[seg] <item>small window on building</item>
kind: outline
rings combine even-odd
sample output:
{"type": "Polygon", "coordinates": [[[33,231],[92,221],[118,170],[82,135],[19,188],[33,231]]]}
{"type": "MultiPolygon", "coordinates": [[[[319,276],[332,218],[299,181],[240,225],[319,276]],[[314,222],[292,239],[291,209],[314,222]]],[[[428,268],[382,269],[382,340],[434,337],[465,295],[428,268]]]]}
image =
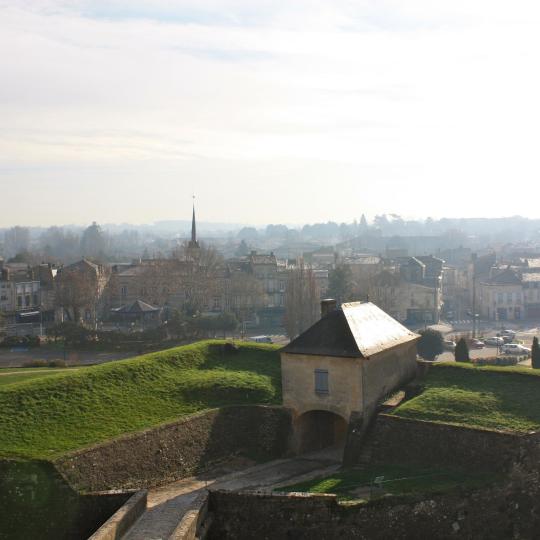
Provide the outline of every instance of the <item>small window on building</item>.
{"type": "Polygon", "coordinates": [[[328,374],[328,370],[316,369],[314,373],[315,375],[315,392],[318,394],[329,394],[328,374]]]}
{"type": "Polygon", "coordinates": [[[127,295],[127,288],[126,286],[122,286],[121,289],[121,295],[122,297],[126,297],[127,295]]]}

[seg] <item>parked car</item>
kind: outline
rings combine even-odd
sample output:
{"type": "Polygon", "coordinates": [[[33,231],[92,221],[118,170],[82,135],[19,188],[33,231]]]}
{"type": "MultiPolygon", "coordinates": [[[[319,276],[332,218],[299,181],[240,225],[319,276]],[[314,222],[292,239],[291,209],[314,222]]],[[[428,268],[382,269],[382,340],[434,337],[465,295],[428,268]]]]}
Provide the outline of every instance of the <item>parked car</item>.
{"type": "Polygon", "coordinates": [[[515,337],[516,333],[515,331],[508,329],[504,329],[506,330],[502,330],[500,334],[502,335],[500,336],[511,336],[512,338],[515,337]]]}
{"type": "Polygon", "coordinates": [[[253,342],[262,343],[273,343],[271,338],[268,336],[266,336],[262,335],[264,336],[259,336],[249,337],[248,340],[253,342]]]}
{"type": "Polygon", "coordinates": [[[528,355],[531,353],[531,349],[524,346],[520,344],[514,343],[509,343],[504,345],[502,350],[504,354],[519,354],[523,355],[527,354],[528,355]]]}
{"type": "Polygon", "coordinates": [[[498,347],[502,346],[506,343],[505,342],[503,338],[499,336],[494,336],[496,337],[489,337],[485,339],[484,340],[485,345],[490,346],[494,346],[498,347]]]}
{"type": "Polygon", "coordinates": [[[472,348],[477,349],[483,349],[485,346],[484,342],[477,339],[472,339],[469,346],[472,348]]]}
{"type": "Polygon", "coordinates": [[[453,352],[455,350],[456,344],[454,341],[450,340],[444,340],[443,342],[443,346],[444,350],[453,352]]]}

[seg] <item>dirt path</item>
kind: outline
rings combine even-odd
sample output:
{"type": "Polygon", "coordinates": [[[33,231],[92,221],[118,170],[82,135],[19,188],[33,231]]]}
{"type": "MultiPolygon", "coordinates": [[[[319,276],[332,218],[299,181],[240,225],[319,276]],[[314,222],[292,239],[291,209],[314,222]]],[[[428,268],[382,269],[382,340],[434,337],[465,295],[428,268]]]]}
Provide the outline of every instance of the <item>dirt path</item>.
{"type": "Polygon", "coordinates": [[[321,475],[329,474],[339,468],[341,464],[341,451],[333,449],[287,459],[281,459],[215,478],[203,479],[195,477],[181,480],[149,491],[147,510],[128,532],[124,539],[129,540],[153,540],[166,539],[171,534],[185,512],[186,508],[197,496],[205,488],[237,490],[244,489],[263,488],[270,489],[280,486],[289,485],[321,475]]]}
{"type": "Polygon", "coordinates": [[[58,373],[68,371],[72,372],[73,371],[77,371],[78,368],[61,369],[53,368],[47,368],[45,369],[36,369],[38,370],[27,369],[16,371],[6,371],[0,370],[0,376],[15,375],[22,375],[30,373],[58,373]]]}

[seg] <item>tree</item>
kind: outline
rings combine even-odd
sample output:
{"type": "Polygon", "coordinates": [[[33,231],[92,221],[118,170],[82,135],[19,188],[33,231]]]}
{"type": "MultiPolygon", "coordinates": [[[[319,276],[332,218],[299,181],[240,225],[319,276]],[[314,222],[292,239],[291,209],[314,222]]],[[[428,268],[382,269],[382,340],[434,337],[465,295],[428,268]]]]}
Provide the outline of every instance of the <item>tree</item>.
{"type": "Polygon", "coordinates": [[[78,324],[82,317],[82,309],[91,306],[95,308],[97,303],[98,289],[98,285],[95,280],[89,275],[79,271],[73,270],[65,270],[58,274],[56,285],[56,302],[57,306],[62,308],[67,315],[69,319],[78,324]]]}
{"type": "Polygon", "coordinates": [[[531,364],[533,369],[540,369],[540,347],[539,342],[537,337],[535,336],[533,339],[531,353],[531,364]]]}
{"type": "Polygon", "coordinates": [[[312,270],[305,267],[301,260],[299,266],[290,272],[287,282],[285,296],[285,326],[288,336],[292,339],[301,333],[319,319],[320,311],[319,304],[320,296],[320,292],[312,270]]]}
{"type": "Polygon", "coordinates": [[[340,265],[330,272],[328,284],[328,295],[336,300],[338,304],[352,300],[353,290],[352,272],[348,266],[340,265]]]}
{"type": "Polygon", "coordinates": [[[439,331],[428,328],[419,332],[420,336],[421,336],[417,343],[417,351],[420,356],[426,360],[432,361],[435,360],[436,356],[443,352],[443,336],[439,331]]]}
{"type": "Polygon", "coordinates": [[[458,342],[455,349],[455,362],[469,362],[470,360],[469,353],[469,349],[466,340],[462,337],[458,342]]]}
{"type": "Polygon", "coordinates": [[[15,254],[28,251],[30,246],[30,230],[25,227],[16,226],[5,231],[4,236],[4,246],[5,254],[9,256],[14,256],[15,254]]]}
{"type": "Polygon", "coordinates": [[[104,256],[106,245],[105,237],[99,225],[94,221],[83,233],[81,240],[81,251],[84,256],[95,258],[104,256]]]}
{"type": "Polygon", "coordinates": [[[250,273],[243,271],[238,271],[232,273],[226,282],[225,291],[225,305],[233,312],[240,322],[248,320],[264,303],[264,291],[263,284],[250,273]]]}

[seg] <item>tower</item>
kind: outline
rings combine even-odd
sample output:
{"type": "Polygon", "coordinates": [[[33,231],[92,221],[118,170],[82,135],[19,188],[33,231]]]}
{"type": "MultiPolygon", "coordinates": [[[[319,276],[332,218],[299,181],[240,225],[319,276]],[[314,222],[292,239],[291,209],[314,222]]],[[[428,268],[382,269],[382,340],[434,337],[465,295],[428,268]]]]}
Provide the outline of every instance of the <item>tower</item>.
{"type": "MultiPolygon", "coordinates": [[[[194,202],[193,204],[192,222],[191,235],[191,239],[188,244],[189,249],[197,249],[200,247],[196,236],[196,220],[194,202]]],[[[195,198],[194,196],[193,199],[195,198]]]]}

